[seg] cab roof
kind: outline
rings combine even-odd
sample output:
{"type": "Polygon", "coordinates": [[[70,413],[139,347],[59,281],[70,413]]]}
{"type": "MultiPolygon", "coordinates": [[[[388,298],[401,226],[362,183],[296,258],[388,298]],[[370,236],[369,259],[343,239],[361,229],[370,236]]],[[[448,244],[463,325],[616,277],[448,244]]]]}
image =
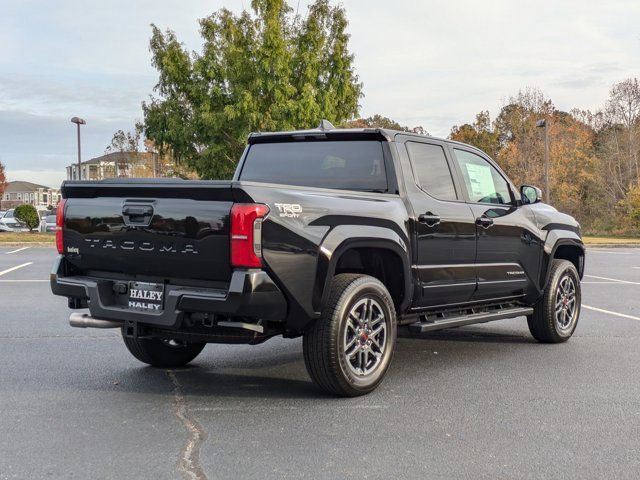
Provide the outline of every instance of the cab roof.
{"type": "MultiPolygon", "coordinates": [[[[339,140],[370,140],[393,141],[396,135],[402,135],[413,136],[419,138],[425,138],[425,135],[409,132],[379,128],[335,128],[328,120],[323,120],[318,127],[314,129],[273,132],[255,132],[250,134],[248,140],[248,144],[265,143],[272,143],[296,141],[308,141],[334,139],[339,140]]],[[[432,139],[449,142],[449,140],[430,136],[426,136],[432,139]]]]}

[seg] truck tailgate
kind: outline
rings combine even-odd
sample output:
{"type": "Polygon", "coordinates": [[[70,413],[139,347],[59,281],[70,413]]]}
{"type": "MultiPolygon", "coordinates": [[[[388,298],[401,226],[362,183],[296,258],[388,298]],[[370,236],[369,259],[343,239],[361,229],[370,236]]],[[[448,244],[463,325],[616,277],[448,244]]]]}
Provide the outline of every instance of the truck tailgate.
{"type": "Polygon", "coordinates": [[[231,276],[229,257],[229,215],[233,202],[231,182],[159,181],[154,181],[65,182],[62,193],[66,200],[63,234],[66,260],[83,272],[96,271],[143,277],[228,281],[231,276]]]}

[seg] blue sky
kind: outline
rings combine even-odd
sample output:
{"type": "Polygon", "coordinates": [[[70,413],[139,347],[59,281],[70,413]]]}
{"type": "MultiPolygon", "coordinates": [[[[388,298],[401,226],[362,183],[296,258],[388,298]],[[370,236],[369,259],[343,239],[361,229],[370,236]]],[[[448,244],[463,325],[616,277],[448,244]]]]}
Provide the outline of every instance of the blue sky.
{"type": "MultiPolygon", "coordinates": [[[[472,1],[342,0],[350,21],[351,47],[356,56],[356,68],[364,85],[361,115],[381,113],[409,126],[421,125],[434,135],[447,136],[452,125],[470,121],[479,110],[488,109],[494,116],[509,96],[526,87],[539,87],[561,109],[581,108],[596,109],[603,105],[612,83],[640,74],[640,1],[634,0],[532,2],[515,0],[472,1]]],[[[135,120],[141,118],[141,102],[150,95],[157,78],[147,49],[151,23],[173,29],[190,50],[200,50],[197,20],[224,6],[239,12],[250,0],[203,1],[117,0],[102,2],[87,0],[1,0],[0,5],[0,160],[5,164],[9,180],[28,180],[56,186],[65,176],[65,166],[76,159],[75,128],[68,119],[78,115],[88,120],[83,130],[83,160],[102,154],[116,129],[131,129],[135,120]]],[[[308,2],[301,0],[299,9],[304,10],[308,2]]]]}

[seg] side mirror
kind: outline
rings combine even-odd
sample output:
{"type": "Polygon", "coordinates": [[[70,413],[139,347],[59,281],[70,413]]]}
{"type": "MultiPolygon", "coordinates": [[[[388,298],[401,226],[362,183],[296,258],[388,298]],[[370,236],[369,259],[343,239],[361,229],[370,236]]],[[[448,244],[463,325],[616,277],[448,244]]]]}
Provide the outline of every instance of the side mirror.
{"type": "Polygon", "coordinates": [[[520,191],[523,204],[533,204],[538,203],[542,201],[542,190],[537,187],[528,185],[524,185],[520,187],[520,191]]]}

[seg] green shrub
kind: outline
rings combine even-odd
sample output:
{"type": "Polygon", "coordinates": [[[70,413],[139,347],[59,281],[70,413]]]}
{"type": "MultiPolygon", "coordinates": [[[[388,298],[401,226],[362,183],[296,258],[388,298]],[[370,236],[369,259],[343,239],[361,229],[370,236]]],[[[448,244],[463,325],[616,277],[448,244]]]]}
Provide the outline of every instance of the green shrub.
{"type": "Polygon", "coordinates": [[[640,227],[640,186],[635,186],[628,191],[626,200],[628,213],[628,218],[631,224],[636,227],[640,227]]]}
{"type": "Polygon", "coordinates": [[[17,220],[22,222],[28,227],[30,231],[39,226],[40,220],[37,211],[33,205],[24,204],[15,208],[14,215],[17,220]]]}

